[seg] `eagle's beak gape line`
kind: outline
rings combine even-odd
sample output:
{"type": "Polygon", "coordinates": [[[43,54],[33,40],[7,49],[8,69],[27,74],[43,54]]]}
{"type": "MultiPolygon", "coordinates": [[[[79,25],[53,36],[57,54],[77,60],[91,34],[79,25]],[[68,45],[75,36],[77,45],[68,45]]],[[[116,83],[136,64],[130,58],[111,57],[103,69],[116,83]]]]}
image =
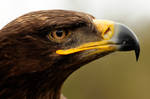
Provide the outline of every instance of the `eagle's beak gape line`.
{"type": "Polygon", "coordinates": [[[95,25],[97,29],[101,34],[101,37],[104,39],[100,41],[87,43],[74,48],[62,50],[61,49],[56,51],[56,53],[62,55],[66,55],[75,53],[87,50],[96,49],[97,49],[96,52],[92,52],[95,53],[101,53],[107,51],[126,51],[135,50],[136,58],[136,60],[138,60],[140,51],[139,42],[139,41],[133,31],[131,30],[126,26],[122,24],[116,23],[112,21],[104,20],[98,20],[94,19],[93,22],[95,25]]]}

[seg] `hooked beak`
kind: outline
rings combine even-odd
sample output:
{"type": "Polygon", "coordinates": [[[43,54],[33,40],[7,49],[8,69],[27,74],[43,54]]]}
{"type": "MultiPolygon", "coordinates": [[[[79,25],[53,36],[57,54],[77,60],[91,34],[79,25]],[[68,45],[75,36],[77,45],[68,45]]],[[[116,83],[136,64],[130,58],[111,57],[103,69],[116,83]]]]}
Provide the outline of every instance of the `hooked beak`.
{"type": "Polygon", "coordinates": [[[116,23],[115,26],[115,32],[116,34],[112,37],[112,41],[113,41],[120,45],[118,49],[120,51],[129,51],[134,50],[135,52],[137,62],[138,61],[140,50],[139,41],[137,37],[133,31],[126,26],[122,24],[116,23]]]}
{"type": "Polygon", "coordinates": [[[57,50],[56,53],[61,55],[65,55],[72,54],[78,52],[84,51],[86,50],[97,49],[96,51],[91,54],[103,53],[101,52],[121,51],[128,51],[135,50],[136,60],[138,60],[140,51],[139,41],[134,32],[131,30],[126,26],[122,24],[113,22],[113,21],[102,20],[98,20],[94,19],[93,22],[95,25],[97,29],[101,34],[101,37],[104,39],[100,41],[87,43],[79,46],[75,48],[72,48],[64,50],[57,50]]]}

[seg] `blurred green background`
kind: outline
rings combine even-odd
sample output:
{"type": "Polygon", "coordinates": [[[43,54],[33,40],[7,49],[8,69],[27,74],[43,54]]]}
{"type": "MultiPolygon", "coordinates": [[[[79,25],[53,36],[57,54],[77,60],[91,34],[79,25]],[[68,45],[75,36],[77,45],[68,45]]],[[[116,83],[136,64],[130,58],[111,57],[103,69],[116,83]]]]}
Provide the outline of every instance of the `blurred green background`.
{"type": "Polygon", "coordinates": [[[69,99],[150,99],[150,57],[149,59],[150,53],[150,48],[149,44],[150,40],[150,1],[148,0],[4,0],[0,2],[0,13],[1,11],[0,20],[0,26],[1,28],[9,22],[19,16],[25,13],[32,11],[50,9],[65,9],[70,10],[81,11],[89,13],[99,19],[107,19],[116,21],[125,24],[131,28],[137,35],[139,39],[141,47],[141,52],[140,57],[138,62],[136,62],[134,52],[117,52],[94,61],[84,66],[72,74],[66,81],[62,89],[63,94],[69,99]]]}

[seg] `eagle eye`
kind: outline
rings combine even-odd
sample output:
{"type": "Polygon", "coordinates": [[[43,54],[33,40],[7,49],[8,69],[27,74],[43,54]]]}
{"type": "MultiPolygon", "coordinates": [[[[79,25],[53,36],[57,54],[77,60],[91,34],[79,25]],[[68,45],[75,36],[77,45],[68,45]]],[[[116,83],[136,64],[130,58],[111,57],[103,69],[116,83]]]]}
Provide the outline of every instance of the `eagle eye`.
{"type": "Polygon", "coordinates": [[[69,33],[67,32],[69,31],[65,30],[60,29],[58,30],[51,31],[48,35],[48,38],[56,41],[61,41],[67,37],[69,33]]]}

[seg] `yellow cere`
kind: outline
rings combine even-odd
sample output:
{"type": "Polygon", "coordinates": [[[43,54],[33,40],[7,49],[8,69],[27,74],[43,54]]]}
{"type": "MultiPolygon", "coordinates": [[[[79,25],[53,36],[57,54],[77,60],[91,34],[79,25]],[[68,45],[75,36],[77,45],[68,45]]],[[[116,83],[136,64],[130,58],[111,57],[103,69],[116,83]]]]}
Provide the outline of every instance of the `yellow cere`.
{"type": "Polygon", "coordinates": [[[113,36],[114,32],[114,22],[113,21],[105,20],[98,20],[94,19],[93,21],[97,28],[102,34],[101,37],[102,35],[103,39],[108,40],[113,36]]]}

